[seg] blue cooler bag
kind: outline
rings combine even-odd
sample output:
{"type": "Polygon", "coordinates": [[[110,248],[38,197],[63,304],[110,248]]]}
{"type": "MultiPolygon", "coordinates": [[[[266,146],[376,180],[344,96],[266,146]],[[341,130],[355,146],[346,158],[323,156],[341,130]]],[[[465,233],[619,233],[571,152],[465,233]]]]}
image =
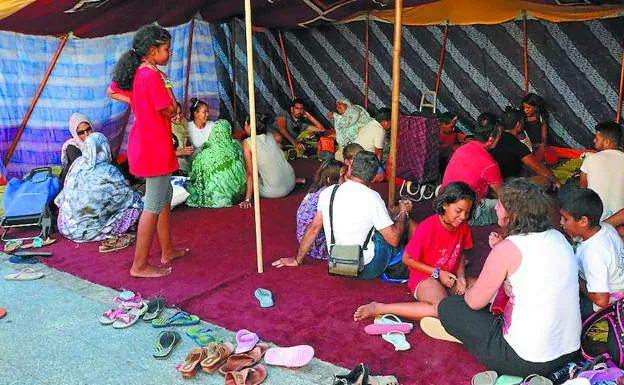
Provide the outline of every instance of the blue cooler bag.
{"type": "Polygon", "coordinates": [[[60,182],[59,178],[53,175],[50,167],[34,169],[22,179],[16,178],[12,178],[8,183],[2,201],[5,217],[12,217],[34,215],[42,213],[47,205],[58,193],[60,189],[60,182]]]}

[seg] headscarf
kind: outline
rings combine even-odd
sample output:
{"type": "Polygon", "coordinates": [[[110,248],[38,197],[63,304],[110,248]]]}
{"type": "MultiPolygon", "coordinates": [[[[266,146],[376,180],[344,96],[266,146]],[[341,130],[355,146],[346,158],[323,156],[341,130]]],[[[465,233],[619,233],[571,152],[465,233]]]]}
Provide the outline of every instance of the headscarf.
{"type": "Polygon", "coordinates": [[[342,103],[348,106],[344,114],[334,114],[334,127],[336,131],[336,140],[339,145],[343,147],[351,143],[355,142],[358,133],[361,128],[373,120],[373,119],[364,108],[358,105],[353,105],[347,98],[337,99],[337,103],[342,103]]]}
{"type": "Polygon", "coordinates": [[[93,133],[85,140],[81,156],[75,160],[68,172],[63,189],[54,201],[59,208],[59,222],[64,224],[58,227],[62,234],[68,238],[78,242],[95,241],[105,239],[107,235],[111,234],[116,222],[122,218],[126,209],[132,208],[141,209],[143,205],[139,194],[131,189],[121,172],[111,163],[111,152],[109,144],[105,136],[100,133],[93,133]]]}
{"type": "Polygon", "coordinates": [[[231,137],[231,125],[228,121],[220,119],[216,121],[207,140],[202,147],[201,151],[193,161],[190,176],[190,181],[187,187],[190,194],[186,204],[192,207],[228,207],[238,202],[246,188],[246,175],[240,143],[231,137]]]}
{"type": "Polygon", "coordinates": [[[82,153],[84,146],[84,141],[80,139],[77,133],[77,129],[80,123],[87,122],[93,131],[93,126],[87,117],[80,113],[76,112],[71,115],[69,122],[69,130],[72,136],[73,137],[64,142],[62,146],[61,159],[62,164],[66,165],[68,161],[67,157],[66,150],[69,145],[72,145],[78,148],[82,153]]]}

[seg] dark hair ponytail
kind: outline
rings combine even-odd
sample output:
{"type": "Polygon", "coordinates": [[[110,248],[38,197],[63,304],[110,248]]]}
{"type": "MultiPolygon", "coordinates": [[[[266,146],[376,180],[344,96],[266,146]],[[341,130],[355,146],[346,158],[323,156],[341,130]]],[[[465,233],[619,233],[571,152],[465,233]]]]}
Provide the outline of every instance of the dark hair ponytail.
{"type": "Polygon", "coordinates": [[[115,66],[112,80],[123,90],[131,90],[132,88],[134,77],[143,57],[147,55],[151,47],[157,47],[170,41],[172,35],[165,29],[157,25],[147,25],[140,28],[136,33],[132,42],[132,48],[123,54],[118,61],[115,66]]]}
{"type": "MultiPolygon", "coordinates": [[[[268,131],[268,126],[273,123],[273,116],[260,112],[256,112],[256,134],[259,135],[266,134],[268,131]]],[[[250,124],[250,115],[246,115],[245,123],[250,124]]]]}
{"type": "Polygon", "coordinates": [[[197,110],[203,105],[205,105],[208,109],[209,107],[206,103],[201,100],[197,98],[194,97],[190,99],[190,107],[189,112],[190,110],[190,115],[189,120],[194,120],[194,115],[197,110]]]}

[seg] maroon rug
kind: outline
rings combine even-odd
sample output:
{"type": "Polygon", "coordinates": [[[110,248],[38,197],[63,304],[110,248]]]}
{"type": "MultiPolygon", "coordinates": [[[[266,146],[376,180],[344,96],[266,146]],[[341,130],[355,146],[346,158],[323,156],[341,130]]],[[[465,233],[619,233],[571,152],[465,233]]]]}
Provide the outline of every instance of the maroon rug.
{"type": "MultiPolygon", "coordinates": [[[[172,232],[176,246],[192,248],[191,255],[173,263],[173,271],[170,276],[157,279],[135,279],[128,275],[133,253],[133,248],[105,254],[97,253],[98,243],[78,244],[63,239],[48,248],[55,256],[45,260],[48,265],[92,282],[118,289],[128,289],[141,293],[144,297],[163,296],[168,302],[233,331],[244,328],[254,331],[263,339],[282,345],[308,344],[314,347],[318,358],[349,368],[360,362],[366,362],[374,374],[395,374],[402,384],[464,384],[483,367],[459,345],[427,338],[417,326],[407,337],[413,348],[404,352],[395,352],[391,345],[377,336],[367,336],[362,329],[372,321],[354,322],[352,316],[358,306],[372,301],[391,302],[412,300],[405,285],[385,283],[379,280],[365,281],[327,276],[326,263],[310,262],[299,268],[274,268],[269,264],[280,257],[296,255],[298,245],[295,235],[295,212],[306,190],[299,186],[291,196],[281,199],[261,200],[264,265],[264,274],[257,274],[253,209],[192,209],[185,207],[176,208],[172,215],[172,232]],[[266,309],[260,308],[252,293],[260,286],[273,291],[275,307],[266,309]]],[[[490,229],[473,229],[476,248],[470,257],[469,274],[477,274],[489,250],[487,239],[490,229]]],[[[295,164],[298,176],[311,177],[318,162],[298,160],[295,164]]],[[[431,201],[416,206],[413,214],[418,221],[432,214],[431,201]]],[[[160,260],[156,241],[151,256],[152,264],[160,260]]],[[[387,184],[376,186],[386,196],[387,184]]]]}

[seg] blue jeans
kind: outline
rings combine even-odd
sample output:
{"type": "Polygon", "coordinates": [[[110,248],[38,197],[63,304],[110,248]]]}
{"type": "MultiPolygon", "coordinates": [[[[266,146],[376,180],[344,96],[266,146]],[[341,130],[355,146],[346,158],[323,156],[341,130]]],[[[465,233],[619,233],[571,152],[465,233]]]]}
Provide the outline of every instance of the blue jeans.
{"type": "Polygon", "coordinates": [[[386,242],[381,234],[376,230],[372,238],[374,246],[374,254],[373,258],[369,263],[365,265],[363,270],[359,273],[358,278],[361,279],[374,279],[379,277],[385,270],[393,256],[394,255],[395,249],[386,242]]]}

